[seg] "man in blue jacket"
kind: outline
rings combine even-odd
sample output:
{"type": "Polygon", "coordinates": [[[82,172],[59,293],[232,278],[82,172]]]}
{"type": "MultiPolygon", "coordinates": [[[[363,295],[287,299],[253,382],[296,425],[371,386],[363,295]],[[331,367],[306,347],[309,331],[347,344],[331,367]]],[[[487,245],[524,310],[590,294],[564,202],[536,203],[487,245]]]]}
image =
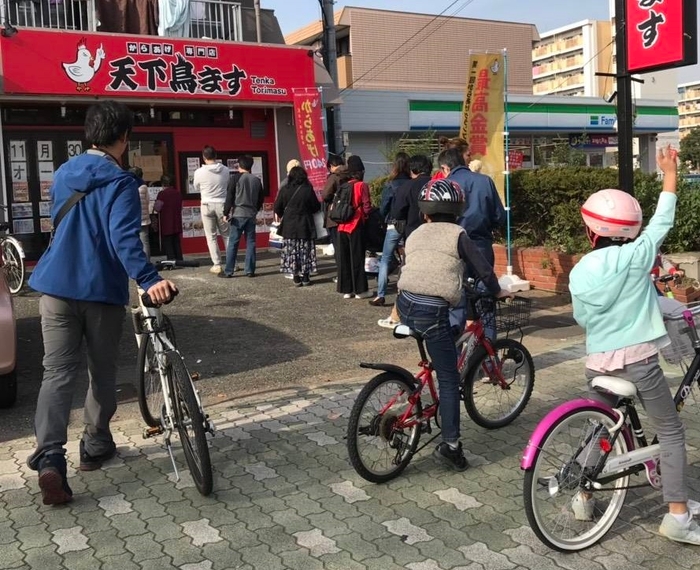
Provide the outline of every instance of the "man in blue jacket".
{"type": "MultiPolygon", "coordinates": [[[[457,182],[464,191],[467,205],[463,214],[458,221],[487,261],[493,266],[495,261],[493,249],[493,232],[506,222],[506,213],[494,183],[490,177],[483,174],[470,171],[465,164],[463,155],[458,148],[443,151],[438,158],[439,166],[449,179],[457,182]]],[[[461,331],[464,327],[468,316],[466,300],[464,296],[460,305],[451,310],[451,323],[461,331]]],[[[494,327],[488,326],[486,332],[488,337],[495,341],[496,332],[494,327]]],[[[476,277],[468,272],[467,277],[476,277]]],[[[486,323],[490,324],[490,319],[486,319],[486,323]]]]}
{"type": "Polygon", "coordinates": [[[38,399],[35,420],[37,448],[28,460],[28,465],[39,472],[39,482],[44,504],[52,505],[70,502],[73,494],[66,480],[65,446],[72,400],[78,378],[83,338],[86,342],[89,384],[84,410],[85,429],[80,444],[80,470],[90,471],[99,468],[117,452],[108,424],[116,410],[116,364],[126,305],[129,300],[129,278],[134,279],[158,305],[169,301],[176,289],[173,283],[161,279],[153,265],[147,261],[139,235],[141,219],[138,189],[140,182],[135,176],[121,167],[121,158],[126,150],[133,123],[132,112],[121,103],[106,101],[92,106],[86,113],[85,138],[91,150],[63,164],[56,173],[51,191],[53,220],[56,227],[53,241],[38,263],[29,281],[30,287],[42,293],[40,307],[44,348],[44,375],[38,399]],[[67,211],[63,206],[77,196],[76,191],[86,194],[67,211]]]}

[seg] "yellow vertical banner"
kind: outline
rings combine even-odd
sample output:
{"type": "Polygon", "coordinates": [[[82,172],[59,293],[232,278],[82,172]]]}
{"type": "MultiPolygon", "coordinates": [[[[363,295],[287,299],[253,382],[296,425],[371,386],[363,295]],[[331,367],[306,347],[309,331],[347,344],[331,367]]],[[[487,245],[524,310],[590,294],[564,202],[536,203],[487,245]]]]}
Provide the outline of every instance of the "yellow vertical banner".
{"type": "Polygon", "coordinates": [[[505,116],[504,90],[505,86],[503,54],[475,54],[470,56],[466,88],[460,132],[460,136],[468,141],[472,158],[482,160],[482,172],[493,179],[501,199],[505,204],[504,169],[506,171],[504,142],[505,116]]]}

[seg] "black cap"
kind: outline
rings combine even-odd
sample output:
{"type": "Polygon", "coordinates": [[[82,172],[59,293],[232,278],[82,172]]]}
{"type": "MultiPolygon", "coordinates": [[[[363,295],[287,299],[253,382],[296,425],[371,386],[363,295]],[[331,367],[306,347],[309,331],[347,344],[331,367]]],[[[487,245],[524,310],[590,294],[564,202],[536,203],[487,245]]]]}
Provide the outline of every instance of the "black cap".
{"type": "Polygon", "coordinates": [[[347,161],[347,167],[349,172],[364,172],[365,168],[363,163],[360,157],[356,155],[351,155],[347,161]]]}

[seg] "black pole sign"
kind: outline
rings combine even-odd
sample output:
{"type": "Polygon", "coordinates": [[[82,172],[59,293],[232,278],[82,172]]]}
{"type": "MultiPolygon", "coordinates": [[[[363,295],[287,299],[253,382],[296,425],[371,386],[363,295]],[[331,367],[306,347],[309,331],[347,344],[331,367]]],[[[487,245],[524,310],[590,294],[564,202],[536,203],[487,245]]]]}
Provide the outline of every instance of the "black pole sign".
{"type": "Polygon", "coordinates": [[[631,76],[628,70],[627,52],[626,47],[628,30],[626,12],[626,4],[630,0],[616,0],[615,22],[616,26],[617,78],[617,114],[618,136],[618,176],[620,189],[634,195],[634,173],[633,132],[634,124],[632,98],[632,85],[631,76]]]}

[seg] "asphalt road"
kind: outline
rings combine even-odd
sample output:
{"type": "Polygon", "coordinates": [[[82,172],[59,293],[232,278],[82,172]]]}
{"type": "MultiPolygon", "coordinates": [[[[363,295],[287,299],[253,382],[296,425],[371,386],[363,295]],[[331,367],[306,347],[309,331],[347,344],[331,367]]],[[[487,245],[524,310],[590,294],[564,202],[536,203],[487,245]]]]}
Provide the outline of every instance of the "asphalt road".
{"type": "MultiPolygon", "coordinates": [[[[370,379],[371,373],[357,367],[360,361],[390,362],[414,369],[418,359],[414,341],[394,339],[389,330],[378,327],[375,321],[388,315],[390,309],[370,307],[366,300],[345,300],[336,292],[332,279],[335,274],[332,259],[319,256],[319,275],[313,278],[313,287],[296,288],[279,273],[278,255],[274,252],[259,254],[257,277],[221,279],[210,273],[208,265],[195,269],[181,269],[166,273],[181,289],[181,295],[165,310],[174,324],[179,347],[192,371],[200,374],[198,386],[205,404],[213,404],[241,396],[299,387],[312,387],[334,382],[370,379]]],[[[19,341],[19,399],[14,409],[0,411],[0,441],[31,435],[34,409],[42,375],[41,359],[43,354],[38,306],[39,295],[26,289],[15,301],[19,341]]],[[[532,291],[534,312],[531,325],[526,331],[525,343],[533,353],[555,350],[559,342],[581,335],[580,329],[573,325],[567,297],[532,291]]],[[[118,379],[120,406],[115,419],[131,419],[139,415],[135,401],[136,361],[137,352],[130,321],[127,317],[121,343],[118,379]]],[[[85,373],[75,397],[72,421],[79,423],[87,381],[85,373]]]]}

